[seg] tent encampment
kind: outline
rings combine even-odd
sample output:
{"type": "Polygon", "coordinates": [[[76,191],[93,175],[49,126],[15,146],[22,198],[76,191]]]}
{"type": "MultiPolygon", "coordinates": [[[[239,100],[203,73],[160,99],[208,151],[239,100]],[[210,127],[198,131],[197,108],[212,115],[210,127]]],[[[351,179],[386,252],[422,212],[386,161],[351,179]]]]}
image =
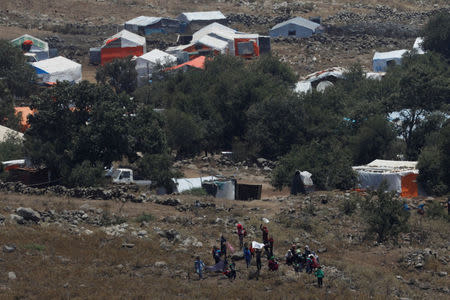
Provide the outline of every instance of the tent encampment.
{"type": "Polygon", "coordinates": [[[118,58],[124,58],[130,56],[140,56],[146,53],[146,41],[145,37],[138,35],[126,30],[123,30],[118,33],[109,38],[110,39],[105,40],[101,48],[101,63],[102,65],[111,61],[118,58]]]}
{"type": "Polygon", "coordinates": [[[388,191],[394,191],[398,193],[403,197],[411,198],[412,197],[417,197],[419,193],[419,188],[417,182],[417,177],[419,173],[417,166],[417,161],[402,161],[380,160],[375,160],[366,165],[353,167],[353,170],[357,173],[359,188],[375,190],[384,182],[386,182],[388,191]]]}
{"type": "Polygon", "coordinates": [[[404,49],[402,50],[398,50],[387,52],[375,52],[373,59],[373,70],[376,72],[384,72],[387,70],[388,66],[395,65],[399,65],[401,64],[402,56],[409,51],[404,49]]]}
{"type": "Polygon", "coordinates": [[[271,28],[269,32],[270,37],[291,37],[304,38],[309,37],[315,34],[323,32],[322,26],[319,24],[303,18],[301,17],[296,17],[283,22],[278,24],[271,28]]]}
{"type": "Polygon", "coordinates": [[[59,81],[80,82],[82,78],[81,64],[79,64],[71,60],[61,56],[51,58],[43,61],[39,61],[31,64],[35,69],[38,76],[43,82],[49,82],[53,83],[59,81]]]}
{"type": "Polygon", "coordinates": [[[141,56],[136,58],[136,70],[138,74],[138,85],[141,85],[149,80],[155,68],[159,66],[164,67],[169,67],[177,62],[177,58],[172,55],[157,49],[155,49],[141,56]]]}
{"type": "Polygon", "coordinates": [[[200,56],[196,58],[185,63],[172,67],[166,69],[168,72],[168,70],[172,70],[181,69],[179,68],[185,69],[191,67],[199,69],[204,69],[205,67],[206,57],[204,56],[200,56]]]}
{"type": "Polygon", "coordinates": [[[48,43],[44,41],[30,35],[26,34],[25,34],[11,41],[12,44],[16,46],[21,48],[25,52],[36,54],[38,60],[45,60],[49,58],[49,48],[48,43]],[[28,44],[28,48],[23,48],[27,46],[28,44]]]}

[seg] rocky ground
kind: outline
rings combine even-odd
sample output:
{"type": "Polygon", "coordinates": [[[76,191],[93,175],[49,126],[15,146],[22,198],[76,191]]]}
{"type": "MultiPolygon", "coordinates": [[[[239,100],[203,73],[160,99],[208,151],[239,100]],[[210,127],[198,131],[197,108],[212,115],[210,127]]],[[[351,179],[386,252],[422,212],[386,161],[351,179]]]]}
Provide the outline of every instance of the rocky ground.
{"type": "MultiPolygon", "coordinates": [[[[274,163],[260,160],[254,165],[245,162],[234,164],[227,159],[197,159],[178,162],[177,166],[186,172],[218,172],[224,174],[238,172],[239,176],[250,178],[253,183],[262,183],[266,188],[262,200],[238,201],[215,199],[209,196],[179,195],[158,196],[149,191],[131,187],[115,187],[91,189],[69,189],[58,187],[34,189],[15,184],[0,184],[0,298],[166,298],[229,298],[252,299],[269,297],[276,299],[322,298],[345,299],[354,298],[449,299],[450,228],[446,221],[412,213],[409,233],[400,235],[397,243],[377,243],[365,233],[365,223],[358,207],[352,215],[343,214],[342,204],[345,199],[357,199],[361,196],[353,192],[317,192],[304,196],[289,196],[286,191],[269,193],[271,189],[266,175],[274,163]],[[234,229],[239,221],[248,231],[247,242],[262,240],[259,225],[265,221],[275,241],[274,254],[280,261],[280,270],[271,273],[264,258],[262,273],[256,281],[254,261],[248,270],[239,251],[233,254],[237,261],[237,280],[231,282],[221,274],[206,273],[206,279],[200,282],[193,272],[193,262],[198,254],[208,266],[214,264],[210,252],[213,245],[218,245],[221,233],[237,249],[238,239],[234,229]],[[284,254],[293,242],[302,247],[307,245],[319,254],[325,274],[324,288],[318,289],[314,276],[295,272],[283,262],[284,254]]],[[[406,200],[413,209],[422,201],[431,199],[406,200]]]]}
{"type": "MultiPolygon", "coordinates": [[[[327,33],[323,36],[297,40],[283,39],[275,39],[272,43],[273,52],[290,64],[300,77],[323,68],[338,66],[347,67],[358,62],[370,70],[372,56],[375,51],[385,51],[406,48],[410,49],[422,26],[429,17],[443,10],[450,10],[447,1],[361,1],[357,3],[337,0],[331,1],[228,1],[224,0],[212,1],[161,1],[157,0],[111,1],[78,0],[74,1],[63,0],[58,2],[44,1],[20,1],[0,3],[0,38],[11,39],[25,33],[31,33],[49,42],[50,47],[58,48],[59,53],[82,63],[84,78],[95,81],[95,67],[88,65],[88,48],[100,46],[103,40],[120,29],[124,22],[138,15],[158,15],[175,16],[182,11],[221,9],[228,17],[229,25],[240,30],[268,34],[268,30],[277,23],[295,16],[321,16],[327,33]],[[67,7],[72,7],[68,12],[67,7]]],[[[174,45],[176,38],[169,36],[148,40],[148,49],[163,48],[174,45]]]]}

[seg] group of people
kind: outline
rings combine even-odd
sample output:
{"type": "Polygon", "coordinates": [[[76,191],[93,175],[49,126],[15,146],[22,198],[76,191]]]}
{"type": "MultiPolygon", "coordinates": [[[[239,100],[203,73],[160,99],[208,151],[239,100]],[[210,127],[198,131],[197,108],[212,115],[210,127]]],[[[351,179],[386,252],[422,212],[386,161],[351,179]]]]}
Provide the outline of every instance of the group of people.
{"type": "MultiPolygon", "coordinates": [[[[242,249],[247,268],[251,266],[252,259],[255,258],[257,271],[256,276],[257,279],[262,268],[262,258],[263,253],[267,257],[268,269],[271,271],[277,271],[280,265],[274,255],[274,241],[273,237],[269,237],[269,231],[266,226],[260,225],[263,243],[259,243],[254,241],[250,244],[243,241],[247,234],[242,224],[237,224],[236,233],[238,236],[240,249],[242,249]]],[[[236,279],[236,265],[234,260],[228,255],[226,251],[235,252],[233,247],[227,241],[223,234],[220,239],[220,247],[214,246],[212,250],[212,255],[215,262],[214,266],[208,267],[207,268],[197,255],[194,265],[195,271],[202,280],[204,269],[217,272],[221,272],[231,280],[236,279]]],[[[318,255],[311,251],[308,246],[305,246],[304,252],[296,245],[292,245],[285,257],[287,266],[293,266],[296,272],[303,272],[304,268],[308,274],[314,273],[318,280],[318,286],[322,288],[324,273],[321,268],[318,255]]]]}

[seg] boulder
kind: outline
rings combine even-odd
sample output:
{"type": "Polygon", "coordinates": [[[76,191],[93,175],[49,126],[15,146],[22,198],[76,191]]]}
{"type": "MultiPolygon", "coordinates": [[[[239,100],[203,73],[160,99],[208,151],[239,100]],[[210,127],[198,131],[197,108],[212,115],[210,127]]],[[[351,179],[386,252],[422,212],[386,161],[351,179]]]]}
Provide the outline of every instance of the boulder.
{"type": "Polygon", "coordinates": [[[9,280],[13,280],[17,279],[17,277],[15,273],[13,272],[8,272],[8,276],[9,280]]]}
{"type": "Polygon", "coordinates": [[[159,262],[155,262],[154,265],[155,267],[159,268],[163,268],[167,267],[167,263],[163,261],[157,261],[159,262]]]}
{"type": "Polygon", "coordinates": [[[3,250],[4,253],[11,253],[15,251],[16,249],[17,248],[13,245],[4,245],[3,250]]]}
{"type": "Polygon", "coordinates": [[[28,221],[39,222],[41,218],[40,213],[30,208],[29,208],[20,207],[16,209],[16,213],[20,216],[23,217],[24,220],[28,221]]]}
{"type": "Polygon", "coordinates": [[[10,220],[17,223],[18,224],[24,224],[25,222],[24,218],[16,214],[10,214],[10,220]]]}

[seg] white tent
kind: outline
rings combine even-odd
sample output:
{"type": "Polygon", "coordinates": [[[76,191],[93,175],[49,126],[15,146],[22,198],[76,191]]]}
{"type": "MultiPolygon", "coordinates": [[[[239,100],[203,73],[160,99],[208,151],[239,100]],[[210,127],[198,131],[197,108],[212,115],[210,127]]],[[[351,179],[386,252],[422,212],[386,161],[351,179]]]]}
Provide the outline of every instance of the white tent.
{"type": "Polygon", "coordinates": [[[19,140],[23,140],[24,138],[23,139],[24,134],[20,132],[13,130],[7,127],[3,126],[0,125],[0,142],[4,142],[6,140],[10,137],[11,137],[15,138],[19,140]]]}
{"type": "Polygon", "coordinates": [[[144,49],[144,54],[146,51],[146,41],[145,37],[136,34],[124,29],[104,41],[104,43],[102,47],[122,47],[120,48],[135,47],[142,46],[144,49]],[[116,40],[118,43],[120,44],[116,44],[116,40]]]}
{"type": "Polygon", "coordinates": [[[170,66],[177,62],[177,58],[174,56],[158,49],[155,49],[143,55],[136,58],[136,70],[138,74],[138,84],[141,85],[147,81],[148,81],[150,77],[154,70],[158,65],[166,67],[170,66]]]}
{"type": "Polygon", "coordinates": [[[44,83],[45,82],[70,81],[71,82],[81,82],[82,78],[81,64],[79,64],[71,60],[61,56],[37,62],[31,64],[36,70],[38,77],[42,79],[44,83]]]}
{"type": "Polygon", "coordinates": [[[414,43],[413,48],[415,51],[416,49],[417,54],[424,54],[425,52],[422,47],[423,42],[423,38],[421,37],[417,37],[414,43]]]}
{"type": "Polygon", "coordinates": [[[375,52],[373,59],[373,70],[376,72],[382,72],[386,71],[387,67],[392,64],[393,65],[397,64],[397,65],[401,64],[402,56],[409,51],[404,49],[402,50],[398,50],[387,52],[375,52]]]}
{"type": "Polygon", "coordinates": [[[213,176],[207,176],[209,177],[188,178],[174,178],[171,180],[175,183],[176,187],[175,191],[179,193],[197,188],[202,188],[202,182],[204,181],[208,181],[215,180],[218,178],[213,176]]]}
{"type": "Polygon", "coordinates": [[[226,17],[219,11],[204,11],[200,12],[185,12],[180,14],[177,18],[181,21],[188,23],[195,21],[205,21],[222,20],[226,20],[226,17]]]}
{"type": "Polygon", "coordinates": [[[405,197],[413,197],[418,195],[417,175],[420,172],[416,169],[417,161],[402,161],[380,160],[375,160],[366,165],[353,167],[353,170],[357,173],[359,185],[360,188],[365,189],[377,189],[383,181],[387,183],[387,191],[395,191],[405,197]]]}
{"type": "Polygon", "coordinates": [[[229,34],[233,34],[237,32],[237,31],[219,23],[215,22],[211,24],[210,24],[195,32],[192,37],[192,42],[198,41],[200,39],[204,36],[208,35],[212,33],[220,34],[220,33],[224,34],[228,33],[229,34]]]}

